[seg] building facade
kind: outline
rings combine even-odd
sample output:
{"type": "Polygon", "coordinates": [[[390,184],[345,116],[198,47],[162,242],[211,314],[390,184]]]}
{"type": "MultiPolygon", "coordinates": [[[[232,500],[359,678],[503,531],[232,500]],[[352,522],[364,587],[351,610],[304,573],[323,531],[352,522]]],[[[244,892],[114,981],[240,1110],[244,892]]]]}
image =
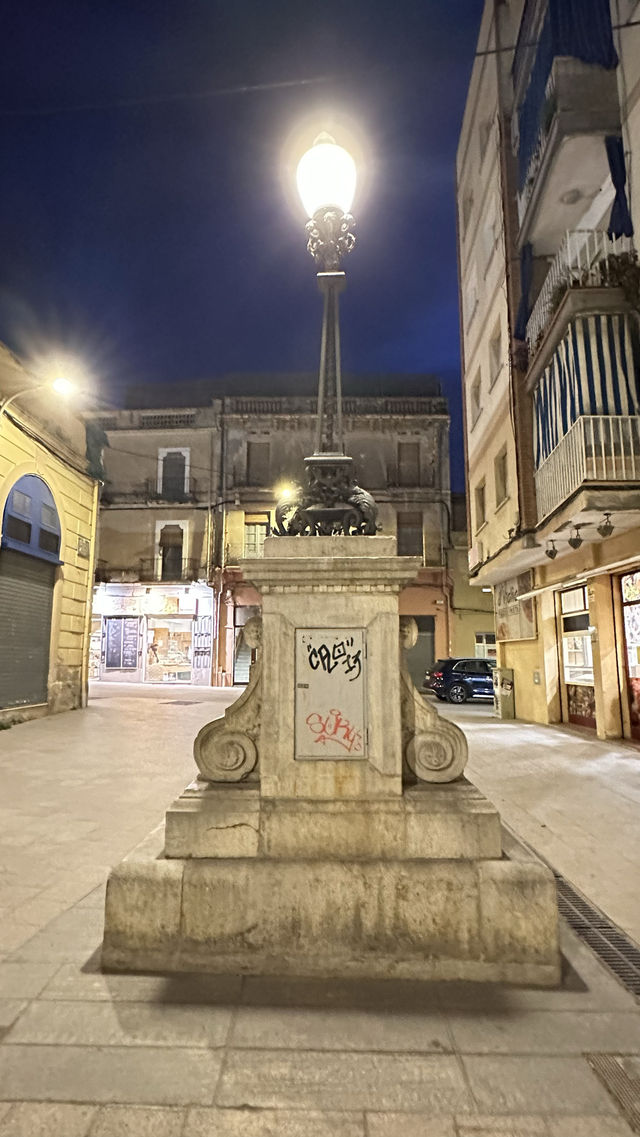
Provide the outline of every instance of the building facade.
{"type": "Polygon", "coordinates": [[[86,705],[91,607],[97,512],[98,483],[88,463],[85,427],[81,419],[40,386],[6,347],[0,345],[0,662],[0,721],[13,722],[47,713],[79,708],[86,705]]]}
{"type": "Polygon", "coordinates": [[[640,274],[631,221],[640,208],[640,55],[635,21],[639,5],[614,0],[486,0],[468,95],[457,160],[458,239],[471,579],[474,586],[494,588],[499,665],[513,671],[516,715],[537,722],[568,722],[595,730],[602,737],[640,738],[640,274]]]}
{"type": "MultiPolygon", "coordinates": [[[[98,419],[110,442],[104,453],[106,480],[101,504],[100,549],[93,617],[92,672],[95,678],[147,682],[172,681],[229,685],[247,682],[251,653],[242,633],[247,620],[259,611],[260,597],[242,575],[241,559],[260,555],[275,522],[275,504],[284,489],[302,478],[305,456],[312,452],[316,400],[300,396],[203,398],[200,391],[200,405],[122,410],[98,419]]],[[[431,394],[418,398],[348,398],[344,400],[345,445],[356,464],[359,480],[377,499],[381,532],[396,534],[399,554],[421,556],[424,563],[416,581],[401,597],[401,611],[416,616],[420,633],[411,664],[418,680],[437,655],[491,653],[494,630],[491,597],[469,593],[466,577],[467,548],[459,501],[449,490],[448,410],[437,385],[431,380],[431,394]]],[[[156,392],[156,399],[171,400],[167,393],[156,392]]]]}

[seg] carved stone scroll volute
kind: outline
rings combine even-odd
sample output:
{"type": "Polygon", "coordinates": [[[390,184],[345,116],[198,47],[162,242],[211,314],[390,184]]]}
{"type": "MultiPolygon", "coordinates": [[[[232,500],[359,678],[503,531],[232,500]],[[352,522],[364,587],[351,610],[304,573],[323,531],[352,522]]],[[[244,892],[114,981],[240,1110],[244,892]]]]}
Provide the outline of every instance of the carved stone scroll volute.
{"type": "Polygon", "coordinates": [[[418,780],[435,783],[452,782],[463,774],[468,755],[466,738],[462,731],[454,724],[442,719],[435,708],[429,705],[414,685],[408,670],[404,653],[417,643],[417,626],[413,617],[400,617],[400,670],[403,765],[403,778],[405,782],[414,783],[418,780]]]}
{"type": "Polygon", "coordinates": [[[262,621],[260,617],[251,617],[243,628],[244,642],[258,653],[251,667],[249,681],[246,690],[225,712],[223,716],[205,725],[197,735],[194,745],[194,758],[202,779],[214,782],[236,782],[246,780],[259,781],[259,736],[262,699],[262,661],[261,657],[262,621]]]}

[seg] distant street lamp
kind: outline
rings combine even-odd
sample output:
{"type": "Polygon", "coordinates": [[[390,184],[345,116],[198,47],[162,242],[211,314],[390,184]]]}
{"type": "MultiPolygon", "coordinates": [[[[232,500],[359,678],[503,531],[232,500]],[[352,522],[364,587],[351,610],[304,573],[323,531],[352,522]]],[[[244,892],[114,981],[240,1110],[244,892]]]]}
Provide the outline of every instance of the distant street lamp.
{"type": "Polygon", "coordinates": [[[314,453],[305,459],[306,488],[297,487],[281,497],[276,508],[276,532],[282,535],[376,534],[377,507],[371,495],[356,484],[352,459],[344,453],[338,298],[346,283],[345,273],[341,269],[341,260],[355,245],[354,220],[350,213],[356,186],[356,169],[353,157],[324,132],[301,158],[297,171],[298,190],[307,215],[307,249],[318,265],[317,278],[324,300],[314,453]]]}
{"type": "Polygon", "coordinates": [[[58,376],[53,382],[40,383],[26,388],[23,388],[0,401],[0,424],[4,414],[12,403],[23,396],[45,390],[52,392],[67,398],[75,392],[76,388],[69,380],[62,376],[58,376]]]}

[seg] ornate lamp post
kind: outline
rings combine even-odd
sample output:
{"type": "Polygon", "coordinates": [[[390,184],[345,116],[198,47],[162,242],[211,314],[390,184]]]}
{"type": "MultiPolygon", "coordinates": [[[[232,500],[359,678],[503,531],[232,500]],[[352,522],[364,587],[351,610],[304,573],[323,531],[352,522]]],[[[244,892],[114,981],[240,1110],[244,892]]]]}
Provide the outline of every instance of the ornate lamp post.
{"type": "Polygon", "coordinates": [[[298,190],[307,215],[307,249],[318,265],[317,278],[324,302],[314,454],[305,459],[306,488],[299,487],[278,502],[276,509],[276,531],[281,535],[375,534],[377,509],[372,496],[356,484],[352,458],[344,454],[339,323],[339,295],[346,285],[345,273],[341,269],[341,260],[355,245],[354,220],[349,212],[355,192],[356,170],[353,158],[327,134],[321,134],[299,162],[297,173],[298,190]]]}

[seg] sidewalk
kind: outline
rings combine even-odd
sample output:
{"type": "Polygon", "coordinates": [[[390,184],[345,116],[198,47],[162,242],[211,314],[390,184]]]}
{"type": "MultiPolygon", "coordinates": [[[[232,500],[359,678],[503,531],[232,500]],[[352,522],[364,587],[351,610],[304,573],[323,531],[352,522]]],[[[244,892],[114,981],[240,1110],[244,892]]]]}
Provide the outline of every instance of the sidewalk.
{"type": "MultiPolygon", "coordinates": [[[[624,1055],[629,1072],[640,1072],[640,1011],[637,1004],[570,932],[563,935],[568,974],[560,992],[497,988],[490,985],[344,982],[193,976],[102,976],[99,965],[104,880],[109,869],[160,820],[167,805],[193,775],[191,744],[197,729],[237,694],[169,688],[154,692],[102,687],[89,709],[28,723],[0,734],[0,906],[2,910],[0,980],[0,1137],[315,1137],[620,1137],[631,1134],[615,1103],[589,1065],[585,1053],[624,1055]]],[[[583,753],[584,792],[574,771],[561,777],[562,757],[559,750],[551,766],[529,751],[535,729],[483,720],[478,708],[462,708],[472,747],[472,775],[487,793],[492,779],[505,797],[500,806],[520,813],[505,819],[540,849],[540,841],[521,827],[538,825],[558,807],[570,826],[591,798],[593,848],[599,859],[597,801],[606,764],[583,753]],[[522,774],[538,804],[529,811],[526,788],[513,768],[518,754],[527,768],[522,774]],[[493,768],[508,736],[509,777],[493,768]],[[558,779],[562,795],[540,790],[539,762],[544,781],[558,779]],[[567,799],[579,794],[575,812],[567,799]]],[[[552,862],[583,888],[558,858],[554,844],[552,862]]],[[[605,799],[615,795],[605,778],[605,799]]]]}
{"type": "Polygon", "coordinates": [[[496,720],[492,705],[478,703],[455,707],[438,702],[438,710],[464,729],[469,743],[468,776],[498,808],[505,823],[640,944],[640,747],[620,742],[602,742],[585,730],[496,720]]]}

